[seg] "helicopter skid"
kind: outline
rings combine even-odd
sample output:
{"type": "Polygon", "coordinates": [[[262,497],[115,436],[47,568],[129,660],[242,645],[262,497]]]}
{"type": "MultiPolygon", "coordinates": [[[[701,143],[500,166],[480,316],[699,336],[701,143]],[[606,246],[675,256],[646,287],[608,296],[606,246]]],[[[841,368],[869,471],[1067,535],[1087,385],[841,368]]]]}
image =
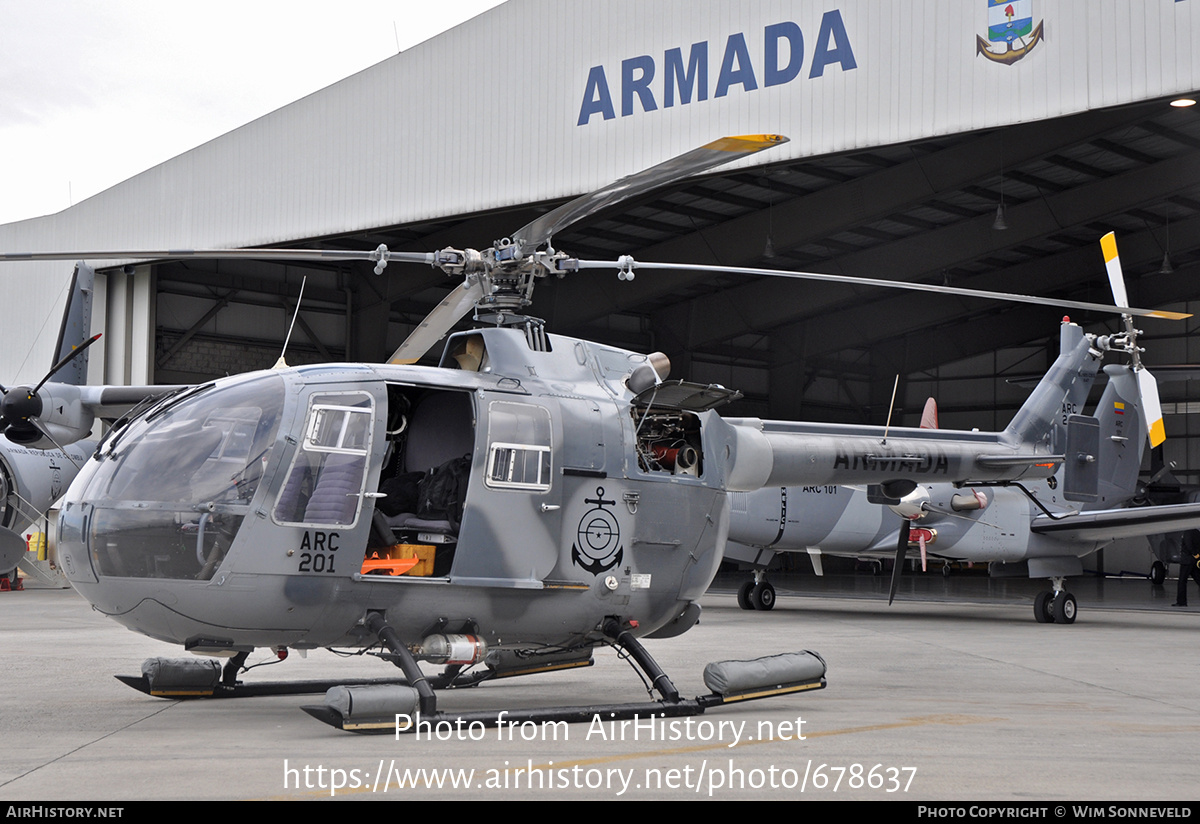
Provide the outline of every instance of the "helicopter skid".
{"type": "Polygon", "coordinates": [[[809,682],[777,685],[727,695],[713,694],[675,701],[654,701],[618,704],[573,706],[507,711],[480,711],[463,713],[437,712],[426,714],[414,710],[418,700],[416,694],[405,696],[392,691],[392,706],[386,706],[388,696],[379,696],[385,700],[368,702],[369,708],[361,715],[345,710],[354,704],[342,702],[342,710],[327,704],[302,706],[303,710],[313,717],[338,729],[363,734],[390,734],[411,733],[437,736],[472,728],[547,723],[589,723],[597,719],[604,721],[644,718],[683,717],[703,714],[708,708],[749,700],[754,700],[826,688],[826,679],[821,677],[809,682]]]}
{"type": "Polygon", "coordinates": [[[701,714],[709,707],[825,688],[826,663],[817,653],[805,651],[749,660],[710,663],[704,670],[704,683],[713,693],[690,700],[682,698],[668,676],[630,630],[615,618],[605,621],[603,633],[627,653],[661,698],[657,701],[635,703],[464,713],[438,712],[432,685],[425,679],[414,658],[382,616],[374,612],[367,617],[366,625],[395,656],[394,663],[402,668],[411,686],[353,688],[341,686],[328,691],[324,704],[302,707],[310,716],[343,730],[366,733],[439,731],[531,722],[589,722],[594,719],[619,720],[641,717],[681,717],[701,714]]]}
{"type": "MultiPolygon", "coordinates": [[[[154,688],[147,676],[116,675],[116,679],[138,691],[150,696],[175,699],[238,698],[289,695],[305,695],[322,694],[335,687],[347,685],[346,680],[312,680],[267,682],[248,684],[241,682],[231,685],[224,684],[187,686],[181,685],[170,688],[154,688]]],[[[405,685],[405,679],[388,678],[356,680],[354,686],[374,686],[405,685]]]]}
{"type": "MultiPolygon", "coordinates": [[[[406,677],[362,679],[349,682],[345,680],[318,680],[278,681],[249,684],[234,679],[248,655],[242,652],[223,667],[217,660],[210,658],[176,659],[152,658],[144,662],[142,676],[116,675],[117,680],[147,695],[173,699],[254,697],[276,695],[304,695],[323,694],[336,687],[406,687],[409,683],[406,677]]],[[[449,665],[438,676],[422,677],[433,689],[469,688],[489,680],[523,676],[592,666],[591,649],[567,657],[559,656],[553,660],[526,662],[516,658],[510,660],[500,657],[497,662],[481,670],[464,672],[461,666],[449,665]]],[[[396,663],[396,655],[385,655],[384,659],[396,663]]]]}
{"type": "Polygon", "coordinates": [[[412,687],[340,687],[328,691],[324,705],[303,706],[303,710],[319,720],[345,731],[376,734],[409,732],[437,734],[474,726],[484,727],[530,723],[575,723],[655,717],[682,717],[702,714],[710,707],[825,688],[826,663],[818,654],[808,651],[779,655],[746,661],[711,662],[704,670],[704,682],[713,693],[688,700],[680,697],[667,676],[639,642],[625,631],[611,632],[646,674],[662,696],[659,701],[514,710],[449,713],[438,711],[431,692],[427,690],[414,678],[412,687]]]}

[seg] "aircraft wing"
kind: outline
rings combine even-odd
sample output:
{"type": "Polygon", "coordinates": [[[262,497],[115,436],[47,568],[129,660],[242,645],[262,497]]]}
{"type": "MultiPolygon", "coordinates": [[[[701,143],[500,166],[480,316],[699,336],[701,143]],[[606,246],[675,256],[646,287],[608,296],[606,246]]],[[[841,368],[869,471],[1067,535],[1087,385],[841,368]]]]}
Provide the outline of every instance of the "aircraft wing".
{"type": "Polygon", "coordinates": [[[1031,532],[1071,540],[1106,540],[1188,530],[1200,528],[1200,503],[1134,507],[1084,512],[1056,519],[1043,515],[1036,517],[1031,524],[1031,532]]]}
{"type": "Polygon", "coordinates": [[[48,382],[35,389],[28,387],[15,387],[8,392],[0,403],[0,425],[4,426],[8,440],[35,449],[62,448],[89,436],[96,418],[110,422],[124,415],[140,403],[189,388],[185,386],[158,385],[152,386],[86,386],[48,382]]]}
{"type": "Polygon", "coordinates": [[[125,386],[114,385],[82,387],[80,401],[91,410],[95,416],[103,420],[111,421],[125,414],[138,404],[150,398],[155,398],[190,388],[188,385],[169,385],[125,386]]]}

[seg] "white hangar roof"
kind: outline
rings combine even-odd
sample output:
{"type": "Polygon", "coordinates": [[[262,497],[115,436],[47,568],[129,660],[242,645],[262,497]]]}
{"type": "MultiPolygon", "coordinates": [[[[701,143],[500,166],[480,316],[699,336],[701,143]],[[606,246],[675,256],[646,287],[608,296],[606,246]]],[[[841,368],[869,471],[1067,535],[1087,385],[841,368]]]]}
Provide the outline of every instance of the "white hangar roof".
{"type": "Polygon", "coordinates": [[[149,246],[259,245],[399,225],[551,200],[581,193],[727,133],[786,133],[793,142],[750,162],[775,163],[1057,117],[1190,91],[1200,85],[1200,25],[1194,1],[1022,0],[1046,35],[1025,59],[1007,65],[978,56],[977,38],[987,34],[990,0],[883,3],[861,0],[742,3],[683,0],[584,2],[513,0],[469,22],[147,171],[60,214],[3,229],[13,240],[149,246]]]}

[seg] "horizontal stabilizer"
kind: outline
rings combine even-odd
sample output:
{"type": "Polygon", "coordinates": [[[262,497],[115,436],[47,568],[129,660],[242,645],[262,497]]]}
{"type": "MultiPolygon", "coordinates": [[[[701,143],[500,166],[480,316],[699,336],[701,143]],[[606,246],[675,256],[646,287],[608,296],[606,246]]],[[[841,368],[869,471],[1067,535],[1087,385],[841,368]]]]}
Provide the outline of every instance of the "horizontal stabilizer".
{"type": "Polygon", "coordinates": [[[1003,467],[1034,466],[1048,466],[1062,463],[1065,457],[1061,455],[1043,455],[1031,454],[1029,455],[981,455],[976,458],[976,462],[981,466],[998,468],[1003,467]]]}
{"type": "Polygon", "coordinates": [[[1043,515],[1034,519],[1030,526],[1033,532],[1070,540],[1108,540],[1169,532],[1176,532],[1200,528],[1200,503],[1188,503],[1171,505],[1136,507],[1084,512],[1056,519],[1043,515]]]}

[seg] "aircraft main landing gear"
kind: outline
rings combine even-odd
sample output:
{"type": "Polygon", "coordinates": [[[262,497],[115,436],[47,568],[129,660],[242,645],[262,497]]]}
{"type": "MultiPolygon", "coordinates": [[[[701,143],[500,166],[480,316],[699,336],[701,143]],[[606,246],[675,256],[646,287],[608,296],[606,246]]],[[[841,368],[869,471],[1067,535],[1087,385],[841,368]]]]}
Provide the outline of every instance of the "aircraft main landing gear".
{"type": "Polygon", "coordinates": [[[1068,624],[1074,623],[1076,616],[1077,608],[1076,599],[1071,593],[1064,591],[1060,591],[1055,594],[1052,607],[1055,623],[1068,624]]]}
{"type": "Polygon", "coordinates": [[[1034,604],[1035,620],[1039,623],[1053,623],[1054,619],[1051,602],[1054,595],[1054,591],[1042,591],[1036,596],[1034,604]]]}
{"type": "Polygon", "coordinates": [[[1153,586],[1162,586],[1165,581],[1167,572],[1166,566],[1160,560],[1155,560],[1152,565],[1150,571],[1149,578],[1153,586]]]}
{"type": "Polygon", "coordinates": [[[769,611],[775,606],[776,594],[773,586],[766,580],[764,572],[754,571],[754,580],[745,582],[739,587],[737,598],[739,607],[744,610],[752,610],[769,611]]]}

